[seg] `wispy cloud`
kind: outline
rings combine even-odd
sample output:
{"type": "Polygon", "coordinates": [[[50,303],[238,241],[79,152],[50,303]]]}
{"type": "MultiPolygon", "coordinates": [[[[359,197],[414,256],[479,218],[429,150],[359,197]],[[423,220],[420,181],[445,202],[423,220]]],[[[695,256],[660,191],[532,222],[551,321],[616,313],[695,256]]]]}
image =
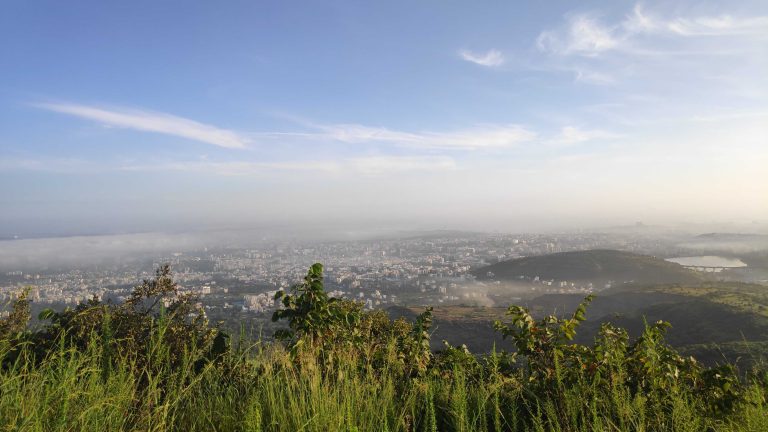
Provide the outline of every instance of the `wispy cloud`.
{"type": "Polygon", "coordinates": [[[28,171],[49,172],[63,174],[74,174],[86,172],[104,171],[104,167],[100,164],[81,159],[73,158],[56,158],[42,159],[28,158],[0,157],[0,172],[21,171],[28,171]]]}
{"type": "Polygon", "coordinates": [[[603,85],[611,85],[616,83],[616,79],[612,76],[603,72],[598,72],[587,68],[576,66],[568,69],[573,71],[575,77],[575,81],[592,84],[603,85]]]}
{"type": "Polygon", "coordinates": [[[331,173],[340,172],[345,165],[336,160],[321,161],[288,161],[262,162],[240,161],[213,161],[208,159],[155,162],[111,162],[65,158],[0,158],[0,172],[11,172],[28,171],[45,172],[61,174],[90,174],[116,171],[142,172],[146,171],[163,172],[192,172],[204,174],[227,175],[246,175],[258,173],[281,171],[303,172],[322,172],[331,173]]]}
{"type": "Polygon", "coordinates": [[[737,17],[727,14],[715,16],[708,16],[664,18],[646,11],[642,4],[637,4],[632,12],[622,24],[622,28],[629,33],[667,33],[682,36],[724,36],[747,35],[761,35],[768,36],[768,16],[742,17],[737,17]]]}
{"type": "Polygon", "coordinates": [[[495,49],[492,49],[484,53],[478,53],[467,50],[460,50],[459,53],[460,57],[464,60],[472,63],[487,67],[496,67],[502,65],[505,60],[503,54],[499,51],[495,49]]]}
{"type": "Polygon", "coordinates": [[[452,158],[444,156],[368,156],[362,157],[323,161],[260,162],[234,161],[221,162],[202,160],[144,164],[136,164],[123,166],[119,169],[126,171],[173,171],[196,172],[209,174],[239,176],[259,174],[267,172],[283,171],[300,172],[319,172],[329,174],[352,174],[375,175],[412,171],[419,172],[425,172],[456,169],[456,163],[452,158]]]}
{"type": "MultiPolygon", "coordinates": [[[[535,42],[540,51],[565,56],[597,57],[606,52],[615,51],[638,54],[652,54],[657,55],[665,52],[664,47],[654,46],[650,48],[644,46],[649,41],[640,39],[644,36],[677,37],[708,37],[759,36],[768,37],[768,16],[738,17],[727,14],[715,16],[688,16],[664,17],[660,14],[647,11],[639,2],[624,19],[613,23],[606,23],[595,13],[574,14],[566,17],[566,22],[561,28],[542,31],[535,42]]],[[[687,53],[702,54],[711,54],[710,50],[694,50],[687,53]]],[[[681,54],[679,50],[675,51],[669,50],[670,54],[681,54]]]]}
{"type": "Polygon", "coordinates": [[[181,137],[210,144],[221,147],[237,149],[246,147],[249,140],[235,132],[174,115],[150,111],[124,108],[110,109],[99,107],[68,103],[41,103],[34,106],[47,110],[70,115],[95,121],[109,126],[163,134],[181,137]]]}
{"type": "Polygon", "coordinates": [[[445,132],[409,132],[393,130],[385,128],[353,124],[319,125],[312,125],[323,132],[319,137],[349,143],[360,143],[375,142],[388,143],[404,147],[455,149],[471,150],[485,148],[506,148],[535,139],[536,133],[520,125],[480,125],[470,128],[445,132]]]}
{"type": "Polygon", "coordinates": [[[557,73],[571,73],[574,82],[593,85],[609,85],[617,89],[627,86],[645,91],[666,86],[662,91],[686,92],[698,86],[709,88],[710,94],[760,99],[765,88],[755,83],[765,64],[762,48],[768,41],[768,15],[742,15],[725,13],[703,14],[696,8],[688,12],[678,7],[672,12],[663,5],[650,9],[638,3],[621,16],[612,17],[598,11],[566,14],[560,25],[541,31],[536,40],[537,51],[546,55],[536,57],[542,70],[557,73]],[[712,76],[718,76],[723,85],[712,86],[710,82],[712,76]]]}
{"type": "Polygon", "coordinates": [[[553,144],[567,146],[597,140],[612,139],[621,138],[620,134],[598,129],[584,129],[572,126],[567,126],[562,128],[560,132],[551,142],[553,144]]]}
{"type": "Polygon", "coordinates": [[[217,161],[196,160],[192,161],[181,161],[158,163],[124,165],[118,169],[125,171],[168,171],[195,172],[209,174],[237,176],[276,171],[304,171],[335,172],[340,171],[340,165],[336,162],[311,161],[301,162],[294,161],[290,162],[259,162],[237,161],[217,161]]]}
{"type": "Polygon", "coordinates": [[[542,51],[565,55],[573,54],[592,57],[619,46],[620,41],[615,34],[615,29],[602,24],[595,15],[588,14],[582,14],[569,17],[565,29],[544,31],[537,37],[537,47],[542,51]]]}
{"type": "Polygon", "coordinates": [[[444,156],[376,156],[372,157],[354,158],[346,162],[355,170],[362,173],[371,175],[410,171],[420,171],[418,172],[433,171],[452,170],[457,168],[455,161],[452,158],[444,156]]]}
{"type": "Polygon", "coordinates": [[[289,140],[293,142],[312,141],[323,141],[361,144],[366,143],[383,143],[405,148],[474,150],[484,148],[505,148],[535,139],[537,134],[523,126],[514,124],[482,124],[467,128],[450,131],[425,131],[411,132],[381,127],[350,123],[338,124],[324,124],[290,116],[282,116],[310,130],[298,131],[280,131],[240,133],[169,114],[142,110],[119,108],[106,108],[66,103],[41,103],[34,106],[47,110],[96,121],[105,125],[182,137],[215,145],[220,147],[241,149],[254,140],[261,141],[289,140]]]}
{"type": "Polygon", "coordinates": [[[705,122],[709,123],[714,122],[725,122],[723,121],[731,122],[735,120],[748,119],[768,118],[768,110],[762,110],[758,111],[751,111],[729,112],[692,116],[689,120],[695,122],[705,122]]]}

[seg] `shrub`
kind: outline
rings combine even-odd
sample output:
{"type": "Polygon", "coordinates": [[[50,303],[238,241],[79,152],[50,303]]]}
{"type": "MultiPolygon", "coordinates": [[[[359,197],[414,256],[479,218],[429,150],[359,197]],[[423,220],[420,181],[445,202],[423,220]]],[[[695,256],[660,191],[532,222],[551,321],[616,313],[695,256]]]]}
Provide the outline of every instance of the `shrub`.
{"type": "Polygon", "coordinates": [[[150,367],[177,367],[192,357],[196,361],[212,360],[226,352],[228,336],[217,328],[210,325],[203,310],[197,306],[194,295],[181,293],[178,284],[173,281],[170,268],[167,264],[157,269],[154,278],[146,279],[134,289],[128,299],[122,304],[101,301],[96,297],[80,303],[74,308],[68,308],[58,312],[48,309],[41,312],[39,318],[49,323],[27,337],[39,356],[44,356],[61,342],[84,352],[98,338],[105,361],[130,361],[138,371],[150,367]]]}
{"type": "Polygon", "coordinates": [[[283,303],[272,319],[287,321],[288,329],[279,333],[280,342],[242,341],[232,347],[223,333],[209,323],[193,298],[180,293],[167,265],[159,268],[154,278],[143,281],[123,305],[91,300],[60,312],[46,311],[40,316],[49,322],[37,330],[26,330],[30,305],[25,295],[19,296],[0,325],[0,430],[38,430],[315,431],[525,431],[736,430],[763,431],[768,427],[768,410],[765,399],[768,373],[759,370],[750,381],[740,380],[735,367],[727,365],[707,369],[693,359],[682,357],[663,341],[668,323],[651,323],[634,342],[625,331],[605,323],[591,346],[572,343],[590,301],[590,296],[568,317],[549,316],[537,320],[522,306],[509,307],[507,321],[495,323],[495,328],[515,345],[515,351],[476,355],[463,346],[448,345],[436,353],[430,350],[432,311],[429,307],[413,322],[391,319],[382,311],[365,311],[359,303],[329,297],[324,290],[321,264],[314,264],[302,282],[276,297],[283,303]]]}

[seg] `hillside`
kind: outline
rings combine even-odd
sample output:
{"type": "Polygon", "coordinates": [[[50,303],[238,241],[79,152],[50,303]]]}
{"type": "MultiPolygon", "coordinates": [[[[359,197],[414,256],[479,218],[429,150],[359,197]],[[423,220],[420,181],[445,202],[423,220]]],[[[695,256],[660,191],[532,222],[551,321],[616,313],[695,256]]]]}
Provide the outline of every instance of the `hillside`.
{"type": "Polygon", "coordinates": [[[693,286],[682,284],[662,284],[648,287],[630,286],[620,287],[605,291],[603,295],[613,297],[624,297],[638,295],[643,295],[653,298],[668,296],[681,299],[699,299],[727,306],[739,312],[751,314],[768,318],[768,287],[763,285],[737,282],[707,282],[693,286]]]}
{"type": "Polygon", "coordinates": [[[676,264],[655,257],[614,250],[588,250],[582,251],[557,253],[548,255],[528,257],[506,261],[477,269],[472,273],[480,280],[510,281],[537,277],[548,280],[592,282],[602,284],[610,282],[643,284],[680,283],[686,284],[702,282],[705,278],[700,274],[676,264]]]}
{"type": "MultiPolygon", "coordinates": [[[[711,364],[726,359],[749,364],[757,357],[768,353],[768,287],[759,285],[730,282],[709,282],[695,285],[672,284],[649,286],[632,285],[604,291],[598,294],[587,310],[585,322],[575,340],[581,343],[590,344],[603,323],[610,322],[629,331],[630,336],[636,337],[641,333],[646,321],[650,323],[661,320],[671,323],[667,339],[669,343],[711,364]]],[[[505,318],[506,309],[501,307],[483,308],[464,306],[442,306],[434,309],[435,328],[433,338],[433,348],[439,348],[443,339],[453,344],[464,343],[474,352],[487,352],[495,346],[499,349],[510,349],[511,345],[491,329],[493,321],[505,318]]],[[[584,298],[579,294],[547,294],[524,303],[536,317],[573,311],[584,298]]],[[[390,316],[403,316],[413,319],[421,310],[417,308],[391,308],[390,316]]]]}

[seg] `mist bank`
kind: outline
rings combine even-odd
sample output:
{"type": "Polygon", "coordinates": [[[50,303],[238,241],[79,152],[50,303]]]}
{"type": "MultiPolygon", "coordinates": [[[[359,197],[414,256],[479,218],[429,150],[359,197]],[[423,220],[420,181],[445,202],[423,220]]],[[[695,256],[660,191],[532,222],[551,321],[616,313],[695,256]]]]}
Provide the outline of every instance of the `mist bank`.
{"type": "Polygon", "coordinates": [[[768,235],[762,234],[746,233],[706,233],[696,237],[680,244],[679,246],[688,249],[695,251],[707,252],[740,253],[747,253],[764,251],[768,251],[768,235]]]}
{"type": "Polygon", "coordinates": [[[636,223],[595,228],[582,228],[571,230],[535,230],[524,224],[513,230],[495,230],[491,228],[470,230],[427,223],[410,224],[400,221],[363,221],[329,224],[317,221],[304,224],[286,222],[281,224],[240,226],[192,230],[187,230],[183,224],[173,229],[159,231],[94,235],[77,235],[24,238],[17,236],[0,238],[0,271],[26,270],[42,270],[50,268],[80,268],[91,265],[125,265],[137,262],[151,262],[173,253],[225,249],[246,249],[281,244],[306,244],[325,242],[394,240],[419,238],[432,239],[457,237],[478,238],[495,234],[573,236],[591,233],[600,233],[612,237],[628,239],[656,239],[660,248],[677,248],[672,253],[718,251],[737,253],[768,251],[768,235],[763,234],[755,224],[741,225],[731,224],[724,227],[753,228],[752,234],[712,234],[711,229],[725,226],[708,224],[680,226],[676,225],[649,225],[636,223]]]}

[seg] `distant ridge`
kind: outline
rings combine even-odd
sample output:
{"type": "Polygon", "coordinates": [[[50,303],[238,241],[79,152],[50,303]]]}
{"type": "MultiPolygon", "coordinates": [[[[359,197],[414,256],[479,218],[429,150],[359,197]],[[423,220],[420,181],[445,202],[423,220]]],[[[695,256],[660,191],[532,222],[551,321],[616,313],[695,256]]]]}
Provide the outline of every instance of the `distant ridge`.
{"type": "Polygon", "coordinates": [[[698,235],[697,238],[706,239],[729,240],[761,239],[768,239],[768,235],[763,234],[749,233],[728,233],[712,232],[698,235]]]}
{"type": "Polygon", "coordinates": [[[742,253],[763,252],[768,251],[768,235],[755,233],[735,233],[713,232],[698,235],[685,242],[678,245],[678,246],[706,253],[724,253],[735,254],[742,253]]]}
{"type": "Polygon", "coordinates": [[[538,277],[544,280],[577,281],[587,281],[601,283],[612,281],[618,283],[631,282],[637,284],[680,283],[696,283],[704,280],[704,276],[677,264],[651,256],[615,250],[589,250],[585,251],[565,252],[539,256],[528,257],[501,262],[474,270],[473,274],[480,280],[490,280],[509,281],[538,277]]]}

